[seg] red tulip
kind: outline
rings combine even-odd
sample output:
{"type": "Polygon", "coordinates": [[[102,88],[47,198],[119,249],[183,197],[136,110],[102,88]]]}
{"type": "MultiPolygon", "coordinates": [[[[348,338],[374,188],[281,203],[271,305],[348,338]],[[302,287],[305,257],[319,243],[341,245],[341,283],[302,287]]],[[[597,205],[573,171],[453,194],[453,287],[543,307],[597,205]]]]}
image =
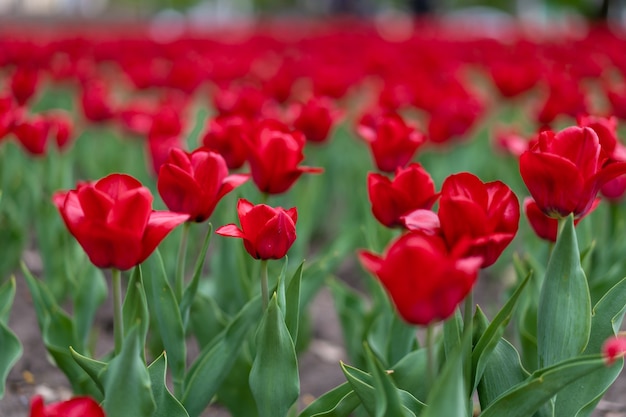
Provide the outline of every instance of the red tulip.
{"type": "Polygon", "coordinates": [[[445,241],[439,235],[430,235],[419,232],[409,232],[392,242],[382,257],[364,250],[359,253],[360,260],[364,267],[378,277],[392,299],[399,313],[405,321],[414,324],[425,325],[448,318],[454,311],[457,306],[468,294],[475,283],[482,260],[480,257],[462,258],[458,250],[449,251],[445,241]]]}
{"type": "Polygon", "coordinates": [[[97,123],[106,121],[114,117],[115,111],[114,111],[111,103],[110,92],[103,82],[97,81],[92,81],[83,86],[80,98],[80,102],[85,118],[91,122],[97,123]]]}
{"type": "Polygon", "coordinates": [[[333,126],[340,115],[339,111],[335,107],[332,100],[325,97],[314,97],[305,103],[299,106],[299,111],[292,125],[298,130],[304,133],[307,141],[318,143],[326,141],[333,126]]]}
{"type": "Polygon", "coordinates": [[[19,66],[11,77],[10,84],[11,91],[17,103],[21,106],[25,105],[30,98],[35,94],[37,86],[39,82],[39,72],[37,69],[26,66],[19,66]]]}
{"type": "Polygon", "coordinates": [[[123,174],[112,174],[93,183],[79,184],[75,190],[57,192],[52,198],[70,232],[86,252],[93,264],[100,268],[114,268],[126,270],[144,261],[172,229],[190,217],[186,214],[152,210],[152,196],[149,190],[133,177],[123,174]]]}
{"type": "Polygon", "coordinates": [[[247,180],[249,176],[241,174],[228,176],[228,169],[223,157],[217,153],[201,148],[191,153],[186,152],[180,149],[175,148],[171,150],[168,160],[160,168],[157,185],[159,193],[169,210],[176,212],[189,214],[189,221],[201,222],[209,218],[220,199],[247,180]]]}
{"type": "Polygon", "coordinates": [[[59,402],[47,405],[44,405],[43,397],[36,395],[31,400],[30,417],[105,417],[105,413],[96,401],[89,397],[76,397],[69,400],[59,402]]]}
{"type": "Polygon", "coordinates": [[[604,343],[602,348],[602,352],[605,359],[607,365],[612,365],[617,359],[622,358],[626,355],[626,337],[622,335],[623,336],[614,336],[607,339],[604,343]]]}
{"type": "Polygon", "coordinates": [[[435,191],[435,185],[429,174],[420,164],[412,163],[406,168],[398,168],[394,179],[392,180],[382,174],[370,173],[367,178],[369,199],[371,204],[374,217],[382,224],[388,227],[404,226],[403,216],[417,209],[431,209],[439,195],[435,191]]]}
{"type": "Polygon", "coordinates": [[[612,156],[618,143],[617,134],[617,119],[613,116],[605,118],[597,116],[588,115],[586,116],[579,116],[577,119],[578,126],[583,127],[588,127],[594,130],[598,136],[599,142],[602,150],[608,157],[612,156]]]}
{"type": "MultiPolygon", "coordinates": [[[[524,198],[523,208],[530,225],[537,236],[547,241],[556,242],[558,230],[558,220],[554,218],[546,216],[531,197],[524,198]]],[[[596,199],[590,210],[582,216],[574,220],[574,224],[577,225],[579,221],[594,210],[599,205],[600,199],[596,199]]]]}
{"type": "Polygon", "coordinates": [[[32,155],[44,155],[46,151],[48,137],[50,130],[50,125],[44,117],[37,115],[29,120],[25,120],[13,127],[13,132],[16,137],[25,150],[32,155]]]}
{"type": "Polygon", "coordinates": [[[461,173],[447,177],[442,186],[438,213],[443,234],[447,243],[451,246],[455,246],[464,240],[470,241],[467,255],[483,257],[482,268],[487,267],[494,263],[503,251],[514,238],[518,228],[520,214],[518,199],[508,186],[499,181],[484,183],[471,173],[461,173]]]}
{"type": "Polygon", "coordinates": [[[472,127],[481,115],[483,110],[482,105],[479,100],[471,96],[465,96],[461,97],[451,97],[442,101],[438,106],[431,110],[427,128],[428,132],[428,139],[434,143],[444,143],[453,138],[465,135],[472,127]]]}
{"type": "Polygon", "coordinates": [[[248,156],[248,150],[246,140],[251,134],[253,122],[246,118],[236,115],[230,116],[218,116],[209,121],[206,132],[201,141],[204,146],[221,154],[224,158],[229,169],[238,169],[245,163],[248,156]]]}
{"type": "Polygon", "coordinates": [[[249,162],[253,181],[262,193],[277,194],[287,191],[303,173],[320,173],[323,169],[297,165],[304,159],[303,149],[305,144],[304,135],[298,131],[292,131],[284,124],[276,120],[266,119],[259,123],[255,130],[249,145],[249,162]]]}
{"type": "Polygon", "coordinates": [[[216,233],[223,236],[241,238],[243,239],[245,249],[253,258],[262,260],[283,258],[296,239],[296,233],[297,211],[295,207],[287,210],[280,207],[275,208],[262,204],[256,206],[244,199],[240,199],[237,208],[241,229],[232,223],[216,229],[216,233]]]}
{"type": "Polygon", "coordinates": [[[425,141],[425,137],[414,128],[405,122],[400,115],[390,112],[382,112],[380,113],[369,113],[364,115],[361,119],[357,127],[357,133],[368,143],[377,168],[382,171],[387,172],[393,172],[399,167],[404,167],[411,161],[417,150],[425,141]]]}
{"type": "Polygon", "coordinates": [[[541,210],[550,217],[564,217],[572,213],[578,218],[590,210],[600,188],[609,181],[626,172],[626,162],[610,162],[602,152],[598,135],[590,127],[569,127],[555,134],[551,132],[541,132],[537,143],[520,157],[520,173],[530,193],[541,210]]]}

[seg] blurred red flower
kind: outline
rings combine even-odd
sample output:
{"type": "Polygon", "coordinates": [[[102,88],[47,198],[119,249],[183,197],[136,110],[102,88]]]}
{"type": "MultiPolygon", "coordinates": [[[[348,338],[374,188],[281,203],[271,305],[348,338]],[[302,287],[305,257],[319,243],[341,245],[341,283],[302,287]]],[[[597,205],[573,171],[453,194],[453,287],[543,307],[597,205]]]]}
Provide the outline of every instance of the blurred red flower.
{"type": "Polygon", "coordinates": [[[57,402],[49,405],[44,405],[43,397],[36,395],[31,400],[30,413],[30,417],[105,417],[105,413],[96,401],[89,397],[76,397],[69,400],[57,402]]]}

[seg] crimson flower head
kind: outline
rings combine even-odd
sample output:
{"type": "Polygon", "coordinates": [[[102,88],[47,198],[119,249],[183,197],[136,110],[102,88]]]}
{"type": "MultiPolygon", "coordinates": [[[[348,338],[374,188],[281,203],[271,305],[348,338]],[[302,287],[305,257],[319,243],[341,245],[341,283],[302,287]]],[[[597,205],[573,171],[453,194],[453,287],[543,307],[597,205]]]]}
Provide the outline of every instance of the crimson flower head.
{"type": "Polygon", "coordinates": [[[448,318],[454,311],[457,306],[468,294],[475,283],[482,260],[480,257],[470,257],[464,258],[458,250],[450,250],[441,236],[427,234],[420,232],[409,232],[392,242],[383,256],[362,250],[358,255],[364,267],[378,277],[393,301],[401,317],[410,324],[425,325],[448,318]]]}
{"type": "Polygon", "coordinates": [[[438,213],[442,232],[447,244],[453,247],[465,240],[469,241],[468,251],[465,255],[479,256],[483,258],[482,267],[487,267],[493,264],[515,236],[518,229],[520,215],[519,204],[517,198],[510,188],[500,181],[485,183],[471,173],[462,173],[448,176],[442,186],[438,213]]]}
{"type": "Polygon", "coordinates": [[[83,86],[83,89],[80,96],[80,103],[85,117],[88,121],[96,123],[104,122],[113,118],[116,112],[113,108],[111,101],[110,92],[108,88],[103,82],[97,81],[91,81],[83,86]]]}
{"type": "Polygon", "coordinates": [[[202,144],[206,147],[219,153],[223,156],[229,169],[237,169],[243,166],[247,159],[248,155],[248,150],[245,138],[250,137],[253,122],[251,120],[239,115],[224,115],[215,117],[209,121],[205,132],[202,138],[202,144]]]}
{"type": "Polygon", "coordinates": [[[394,172],[397,168],[406,166],[411,160],[420,146],[425,143],[425,137],[418,131],[403,120],[401,116],[396,113],[390,112],[383,112],[379,113],[369,113],[364,115],[359,122],[357,128],[357,132],[369,146],[376,165],[379,170],[385,172],[394,172]]]}
{"type": "Polygon", "coordinates": [[[283,258],[296,239],[296,233],[297,211],[295,207],[286,210],[280,207],[274,208],[263,204],[255,205],[244,199],[240,199],[237,208],[241,229],[232,223],[216,229],[216,233],[223,236],[239,238],[243,239],[245,249],[253,258],[262,260],[283,258]]]}
{"type": "Polygon", "coordinates": [[[273,119],[265,119],[258,124],[249,144],[249,162],[252,178],[260,191],[269,194],[279,194],[288,190],[303,173],[322,173],[322,168],[307,167],[298,165],[304,158],[303,150],[305,143],[304,135],[297,130],[292,131],[283,123],[273,119]]]}
{"type": "Polygon", "coordinates": [[[133,177],[123,174],[112,174],[93,183],[79,184],[75,190],[56,192],[53,197],[53,202],[57,207],[67,227],[87,254],[92,263],[100,268],[116,268],[122,270],[127,270],[142,262],[148,257],[171,230],[188,219],[189,215],[162,211],[152,211],[152,196],[149,190],[133,177]]]}
{"type": "Polygon", "coordinates": [[[617,359],[622,358],[626,355],[626,336],[618,336],[609,337],[604,343],[602,348],[602,352],[605,359],[607,365],[612,365],[617,359]]]}
{"type": "Polygon", "coordinates": [[[76,397],[69,400],[59,402],[47,405],[45,405],[42,396],[34,396],[31,401],[30,412],[30,417],[105,417],[105,413],[96,401],[89,397],[76,397]]]}
{"type": "Polygon", "coordinates": [[[39,70],[29,66],[19,66],[10,78],[10,88],[16,102],[21,106],[25,105],[27,102],[36,92],[37,87],[39,83],[39,70]]]}
{"type": "Polygon", "coordinates": [[[573,126],[556,133],[543,131],[539,136],[537,143],[520,157],[520,173],[530,193],[543,213],[551,217],[560,218],[573,213],[575,217],[581,217],[590,210],[601,187],[609,181],[626,172],[626,162],[610,161],[603,151],[596,131],[588,127],[579,127],[573,126]]]}
{"type": "MultiPolygon", "coordinates": [[[[546,216],[531,197],[524,198],[523,208],[529,223],[537,236],[547,241],[556,242],[558,229],[558,220],[554,218],[546,216]]],[[[583,218],[594,210],[599,205],[600,199],[596,199],[590,210],[582,216],[574,220],[574,225],[577,225],[583,218]]]]}
{"type": "Polygon", "coordinates": [[[369,173],[367,178],[368,192],[373,214],[380,223],[388,227],[404,226],[403,216],[417,209],[431,209],[438,197],[433,180],[426,170],[419,164],[413,163],[405,168],[397,168],[395,177],[392,181],[386,176],[376,173],[369,173]]]}
{"type": "Polygon", "coordinates": [[[598,136],[601,148],[606,155],[610,157],[614,154],[618,143],[617,134],[617,118],[613,116],[609,117],[605,117],[588,115],[582,115],[577,118],[577,124],[581,127],[588,127],[594,130],[598,136]]]}
{"type": "Polygon", "coordinates": [[[304,133],[307,141],[311,142],[320,143],[326,141],[334,124],[341,114],[335,107],[332,100],[326,97],[314,97],[305,103],[299,106],[298,113],[292,125],[298,130],[304,133]]]}
{"type": "Polygon", "coordinates": [[[171,150],[168,160],[160,168],[157,185],[158,190],[165,204],[171,211],[188,214],[191,221],[202,222],[209,218],[220,199],[247,180],[249,175],[228,175],[228,169],[223,157],[219,154],[203,148],[198,149],[191,153],[186,152],[177,148],[171,150]]]}
{"type": "Polygon", "coordinates": [[[50,130],[50,125],[45,118],[39,115],[37,115],[27,120],[24,120],[17,124],[13,128],[13,132],[20,144],[29,154],[37,156],[45,154],[47,145],[48,137],[50,130]]]}

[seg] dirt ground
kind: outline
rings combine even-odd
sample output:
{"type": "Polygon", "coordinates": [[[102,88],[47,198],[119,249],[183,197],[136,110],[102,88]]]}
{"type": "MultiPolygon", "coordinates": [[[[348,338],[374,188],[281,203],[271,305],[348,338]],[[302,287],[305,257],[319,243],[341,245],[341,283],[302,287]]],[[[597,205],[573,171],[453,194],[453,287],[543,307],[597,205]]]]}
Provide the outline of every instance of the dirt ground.
{"type": "MultiPolygon", "coordinates": [[[[21,340],[24,347],[24,354],[9,375],[5,397],[0,402],[0,417],[28,417],[28,403],[33,394],[40,394],[50,401],[69,397],[71,393],[64,375],[48,361],[39,331],[30,296],[22,278],[18,277],[17,293],[9,325],[21,340]]],[[[342,344],[342,338],[332,299],[327,290],[322,290],[312,303],[310,311],[313,322],[313,340],[307,352],[300,357],[301,395],[301,403],[306,404],[329,389],[343,383],[345,379],[339,367],[339,360],[347,360],[342,344]]],[[[619,378],[600,403],[593,417],[626,417],[626,372],[622,372],[619,378]]],[[[479,280],[480,284],[476,292],[476,301],[482,305],[481,300],[493,300],[494,294],[500,290],[488,280],[479,280]]],[[[98,321],[101,342],[112,346],[111,317],[105,312],[98,321]]],[[[228,412],[213,407],[204,414],[208,417],[229,417],[228,412]]]]}

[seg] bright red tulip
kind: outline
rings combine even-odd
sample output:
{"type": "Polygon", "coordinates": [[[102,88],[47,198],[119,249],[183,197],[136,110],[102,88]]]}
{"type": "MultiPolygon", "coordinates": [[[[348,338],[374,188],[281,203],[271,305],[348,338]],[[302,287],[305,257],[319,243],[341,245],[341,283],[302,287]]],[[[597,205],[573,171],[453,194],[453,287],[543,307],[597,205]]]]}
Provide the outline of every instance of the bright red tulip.
{"type": "Polygon", "coordinates": [[[26,151],[32,155],[39,156],[45,154],[47,145],[48,137],[50,130],[50,125],[46,119],[39,115],[37,115],[28,120],[25,120],[13,127],[13,132],[19,142],[26,151]]]}
{"type": "Polygon", "coordinates": [[[79,184],[75,190],[54,193],[53,200],[70,232],[86,252],[93,264],[100,268],[116,268],[122,270],[130,269],[145,260],[172,229],[190,217],[186,214],[152,210],[152,196],[149,190],[133,177],[123,174],[112,174],[93,183],[79,184]]]}
{"type": "Polygon", "coordinates": [[[482,268],[487,267],[494,263],[503,251],[513,239],[518,229],[520,214],[519,203],[515,195],[508,186],[499,181],[484,183],[471,173],[461,173],[447,177],[442,186],[438,212],[442,232],[447,243],[451,246],[455,246],[465,240],[470,242],[466,255],[479,256],[483,258],[482,268]]]}
{"type": "Polygon", "coordinates": [[[206,128],[206,132],[202,137],[202,145],[221,154],[224,158],[229,169],[237,169],[243,166],[247,159],[248,155],[248,149],[245,138],[249,138],[253,127],[253,122],[247,118],[237,115],[225,116],[218,116],[210,120],[206,128]]]}
{"type": "Polygon", "coordinates": [[[388,227],[404,226],[403,216],[417,209],[431,209],[439,195],[435,191],[435,185],[429,174],[420,164],[413,163],[405,168],[398,168],[394,179],[392,180],[385,176],[377,173],[369,173],[367,178],[368,192],[373,214],[380,223],[388,227]]]}
{"type": "Polygon", "coordinates": [[[420,146],[425,143],[425,137],[413,127],[406,123],[399,114],[388,112],[382,112],[380,113],[369,113],[364,115],[361,119],[357,127],[357,133],[368,143],[377,168],[381,171],[386,172],[394,172],[397,168],[406,166],[411,160],[420,146]]]}
{"type": "Polygon", "coordinates": [[[10,84],[11,91],[17,103],[21,106],[25,105],[28,101],[36,92],[37,87],[39,83],[39,70],[26,66],[19,66],[11,77],[10,84]]]}
{"type": "Polygon", "coordinates": [[[76,397],[69,400],[57,402],[52,404],[44,405],[43,397],[36,395],[31,400],[30,413],[30,417],[105,417],[105,413],[96,401],[89,397],[76,397]]]}
{"type": "Polygon", "coordinates": [[[604,343],[602,348],[602,352],[605,359],[607,365],[611,365],[617,360],[624,357],[626,354],[626,337],[622,335],[620,337],[619,335],[608,338],[604,343]]]}
{"type": "MultiPolygon", "coordinates": [[[[524,198],[523,208],[530,225],[537,236],[547,241],[556,242],[558,230],[558,220],[554,218],[546,216],[531,197],[524,198]]],[[[596,199],[590,210],[582,216],[574,220],[574,224],[576,225],[587,215],[592,212],[599,205],[600,199],[596,199]]]]}
{"type": "Polygon", "coordinates": [[[240,199],[237,208],[241,229],[234,224],[228,224],[217,229],[216,233],[223,236],[241,238],[243,239],[245,249],[253,258],[262,260],[283,258],[296,239],[296,233],[297,211],[295,207],[286,210],[280,207],[275,208],[262,204],[256,206],[244,199],[240,199]]]}
{"type": "Polygon", "coordinates": [[[594,130],[598,136],[599,142],[602,150],[608,157],[612,156],[618,143],[617,134],[617,118],[613,116],[609,117],[603,117],[589,115],[585,116],[579,116],[577,119],[578,126],[583,127],[588,127],[594,130]]]}
{"type": "Polygon", "coordinates": [[[332,100],[326,97],[314,97],[305,103],[299,106],[298,113],[292,125],[298,130],[304,133],[307,141],[311,142],[320,143],[326,141],[333,126],[341,113],[336,109],[332,100]]]}
{"type": "Polygon", "coordinates": [[[234,189],[248,180],[249,176],[241,174],[233,175],[228,175],[228,169],[223,157],[217,153],[201,148],[191,153],[186,152],[180,149],[175,148],[171,150],[168,160],[160,168],[157,185],[158,191],[169,210],[176,212],[189,214],[189,221],[201,222],[209,218],[220,199],[234,189]]]}
{"type": "Polygon", "coordinates": [[[412,324],[425,325],[448,318],[454,311],[457,306],[468,294],[475,283],[482,260],[480,257],[463,258],[461,254],[465,249],[449,251],[445,241],[438,235],[430,235],[419,232],[409,232],[392,242],[382,257],[364,250],[359,253],[360,260],[364,267],[378,277],[392,299],[399,313],[404,320],[412,324]]]}
{"type": "Polygon", "coordinates": [[[114,117],[115,113],[111,102],[110,91],[102,81],[92,81],[83,86],[80,98],[80,103],[85,117],[88,121],[96,123],[107,121],[114,117]]]}
{"type": "Polygon", "coordinates": [[[279,121],[271,119],[266,119],[259,123],[255,130],[249,145],[249,163],[253,180],[261,192],[272,194],[279,194],[288,190],[303,173],[320,173],[323,169],[298,165],[304,158],[303,150],[305,143],[304,135],[298,131],[293,131],[279,121]]]}
{"type": "Polygon", "coordinates": [[[530,193],[541,210],[548,216],[557,218],[566,216],[572,213],[579,218],[590,210],[601,187],[609,181],[626,172],[626,162],[611,162],[602,151],[598,136],[594,130],[588,127],[569,127],[555,134],[551,132],[542,132],[539,136],[537,144],[520,156],[520,173],[530,193]]]}

